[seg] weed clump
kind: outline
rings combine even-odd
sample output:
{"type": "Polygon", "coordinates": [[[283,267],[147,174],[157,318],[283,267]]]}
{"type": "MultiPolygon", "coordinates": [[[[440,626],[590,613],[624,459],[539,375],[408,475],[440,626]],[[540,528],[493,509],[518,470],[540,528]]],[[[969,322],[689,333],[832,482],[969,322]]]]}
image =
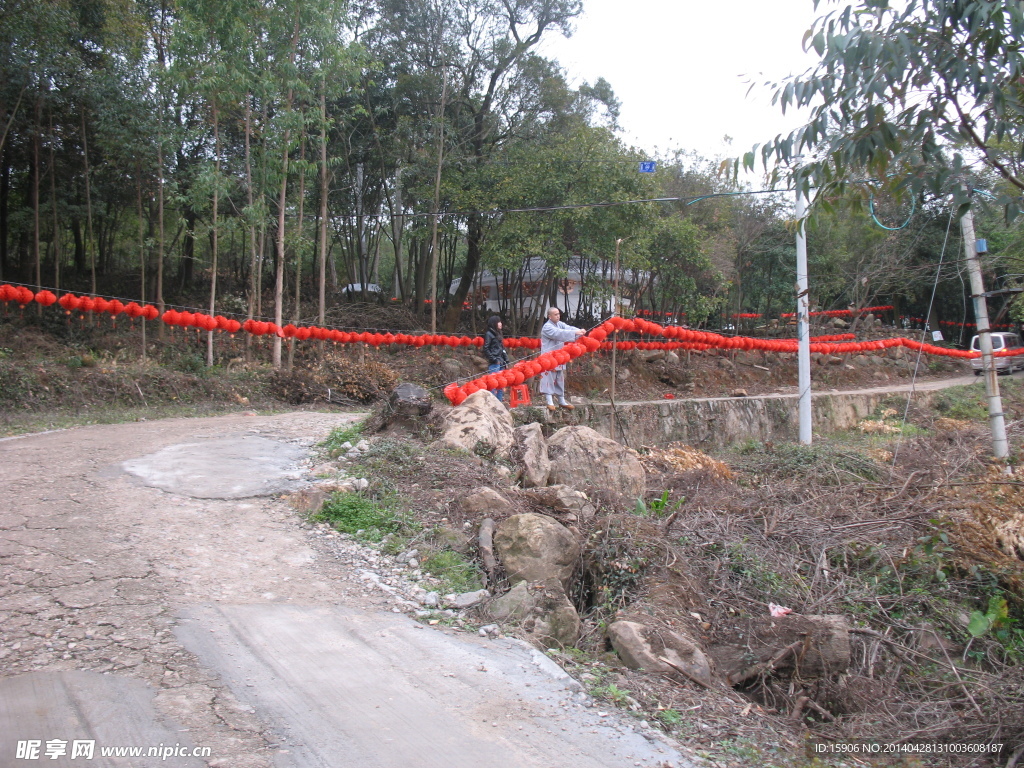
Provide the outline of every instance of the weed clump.
{"type": "Polygon", "coordinates": [[[340,532],[349,534],[360,540],[370,542],[380,542],[386,535],[400,532],[409,525],[396,515],[369,498],[354,493],[336,493],[326,500],[321,510],[312,519],[317,522],[326,522],[340,532]]]}

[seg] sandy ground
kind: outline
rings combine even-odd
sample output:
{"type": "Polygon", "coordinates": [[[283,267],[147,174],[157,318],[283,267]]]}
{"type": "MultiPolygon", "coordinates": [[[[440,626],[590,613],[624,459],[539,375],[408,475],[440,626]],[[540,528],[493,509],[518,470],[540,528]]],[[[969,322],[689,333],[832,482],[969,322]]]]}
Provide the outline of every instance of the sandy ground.
{"type": "Polygon", "coordinates": [[[358,569],[375,566],[374,555],[303,521],[281,496],[311,479],[309,448],[355,415],[304,412],[263,416],[249,414],[89,427],[0,440],[0,767],[33,765],[186,766],[478,766],[683,766],[688,760],[657,732],[614,712],[604,712],[548,658],[521,643],[422,626],[396,608],[387,593],[368,588],[358,569]],[[101,757],[101,747],[158,747],[161,757],[101,757]]]}

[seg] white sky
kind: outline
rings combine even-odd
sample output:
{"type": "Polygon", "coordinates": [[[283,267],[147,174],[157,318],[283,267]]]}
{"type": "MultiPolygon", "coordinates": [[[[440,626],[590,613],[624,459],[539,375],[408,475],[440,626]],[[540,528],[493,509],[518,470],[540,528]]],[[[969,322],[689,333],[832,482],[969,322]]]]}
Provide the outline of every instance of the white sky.
{"type": "Polygon", "coordinates": [[[815,17],[835,8],[823,2],[816,15],[809,0],[586,0],[573,37],[567,40],[555,34],[542,44],[541,53],[558,60],[576,86],[584,80],[593,84],[601,76],[608,80],[622,104],[620,120],[626,141],[651,153],[676,149],[696,150],[708,157],[741,155],[756,144],[799,126],[800,118],[770,105],[770,91],[760,84],[803,72],[814,64],[814,56],[802,53],[802,36],[815,17]],[[734,138],[731,147],[722,142],[725,134],[734,138]],[[758,84],[748,96],[750,80],[758,84]]]}

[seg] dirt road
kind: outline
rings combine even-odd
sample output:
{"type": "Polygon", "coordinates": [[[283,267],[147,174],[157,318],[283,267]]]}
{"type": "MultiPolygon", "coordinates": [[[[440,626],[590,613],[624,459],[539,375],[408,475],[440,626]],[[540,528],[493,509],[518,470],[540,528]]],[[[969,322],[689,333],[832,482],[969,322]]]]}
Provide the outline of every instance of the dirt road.
{"type": "Polygon", "coordinates": [[[394,609],[387,593],[369,589],[357,569],[374,565],[374,554],[309,526],[281,499],[281,493],[310,479],[310,446],[355,416],[303,412],[260,417],[250,414],[90,427],[0,440],[0,766],[102,766],[363,767],[432,766],[683,766],[687,760],[652,729],[602,710],[549,659],[524,645],[422,626],[394,609]],[[102,755],[113,748],[141,748],[143,757],[102,755]]]}

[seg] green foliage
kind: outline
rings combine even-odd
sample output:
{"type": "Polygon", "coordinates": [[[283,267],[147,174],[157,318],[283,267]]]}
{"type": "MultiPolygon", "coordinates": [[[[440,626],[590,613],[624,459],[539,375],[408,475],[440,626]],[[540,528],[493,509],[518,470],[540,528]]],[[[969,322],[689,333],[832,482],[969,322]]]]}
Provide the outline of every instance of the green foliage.
{"type": "Polygon", "coordinates": [[[970,614],[970,620],[967,628],[969,633],[975,638],[983,636],[991,630],[998,630],[1006,627],[1009,622],[1009,614],[1007,601],[1002,597],[994,596],[990,598],[986,612],[974,611],[970,614]]]}
{"type": "MultiPolygon", "coordinates": [[[[812,71],[774,85],[773,101],[784,110],[791,107],[810,109],[810,119],[803,128],[768,142],[759,151],[765,165],[776,162],[774,176],[783,176],[783,166],[799,186],[816,188],[818,199],[827,202],[843,192],[850,181],[870,177],[875,185],[892,187],[911,199],[927,192],[940,197],[953,193],[959,206],[968,202],[968,192],[960,189],[959,178],[975,158],[997,172],[1006,183],[996,194],[1010,220],[1018,214],[1023,180],[1018,174],[1017,154],[1024,125],[1024,109],[1019,84],[1024,74],[1024,61],[1018,43],[1024,31],[1024,9],[1019,4],[962,0],[911,0],[902,4],[883,0],[862,0],[821,17],[805,35],[804,42],[821,60],[812,71]]],[[[742,159],[747,168],[755,167],[757,148],[742,159]]]]}
{"type": "Polygon", "coordinates": [[[480,570],[460,554],[450,550],[444,550],[429,555],[422,561],[422,569],[436,578],[440,581],[443,591],[458,593],[480,590],[481,586],[480,570]]]}
{"type": "Polygon", "coordinates": [[[946,388],[936,393],[933,402],[933,407],[943,416],[954,419],[972,421],[985,421],[988,416],[987,404],[984,389],[981,383],[967,386],[946,388]]]}
{"type": "Polygon", "coordinates": [[[405,526],[402,520],[370,498],[355,493],[338,493],[332,495],[324,504],[320,512],[313,516],[313,520],[320,522],[327,522],[338,531],[352,535],[363,541],[380,542],[386,535],[400,532],[405,526]]]}
{"type": "Polygon", "coordinates": [[[344,450],[341,446],[347,442],[354,444],[359,439],[362,429],[362,423],[358,422],[342,427],[337,427],[317,446],[323,453],[331,458],[335,458],[341,454],[344,450]]]}
{"type": "Polygon", "coordinates": [[[628,707],[631,691],[618,688],[615,684],[611,683],[610,684],[593,688],[591,692],[594,697],[606,700],[619,707],[628,707]]]}
{"type": "Polygon", "coordinates": [[[665,489],[661,497],[652,500],[648,503],[641,498],[637,499],[635,513],[641,517],[645,517],[652,516],[656,518],[661,518],[665,517],[679,509],[686,501],[685,497],[680,498],[670,505],[669,498],[669,491],[665,489]]]}
{"type": "Polygon", "coordinates": [[[676,710],[672,708],[667,708],[669,709],[660,710],[656,713],[657,719],[670,728],[679,726],[683,721],[682,715],[676,710]]]}
{"type": "Polygon", "coordinates": [[[764,595],[779,600],[784,594],[788,581],[775,571],[742,543],[733,543],[726,548],[723,559],[732,573],[764,595]]]}
{"type": "Polygon", "coordinates": [[[586,549],[585,569],[589,576],[591,595],[589,601],[603,610],[611,612],[627,603],[640,584],[645,573],[652,563],[658,551],[656,543],[648,540],[634,530],[612,523],[605,528],[594,531],[589,538],[586,549]]]}

